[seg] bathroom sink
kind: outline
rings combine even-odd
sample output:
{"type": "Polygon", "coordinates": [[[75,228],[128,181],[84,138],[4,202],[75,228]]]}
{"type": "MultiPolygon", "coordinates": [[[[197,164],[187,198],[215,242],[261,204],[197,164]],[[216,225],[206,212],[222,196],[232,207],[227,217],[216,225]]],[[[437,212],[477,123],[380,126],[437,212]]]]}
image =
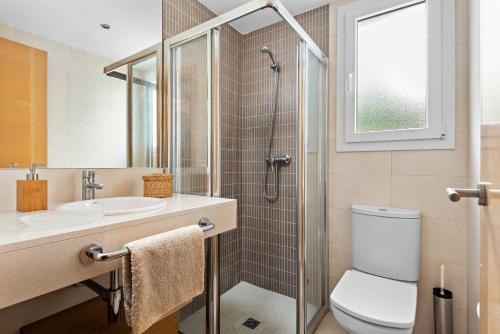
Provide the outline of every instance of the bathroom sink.
{"type": "Polygon", "coordinates": [[[166,201],[163,199],[144,197],[117,197],[115,198],[106,198],[93,200],[81,201],[64,204],[55,209],[59,213],[78,215],[95,214],[101,214],[106,216],[130,214],[135,213],[156,211],[166,207],[166,201]]]}
{"type": "Polygon", "coordinates": [[[92,200],[73,202],[61,205],[51,212],[47,212],[27,215],[20,217],[20,221],[32,227],[55,228],[86,225],[98,222],[105,216],[121,215],[145,212],[152,212],[166,208],[166,202],[164,199],[141,197],[118,197],[114,198],[107,198],[92,200]]]}

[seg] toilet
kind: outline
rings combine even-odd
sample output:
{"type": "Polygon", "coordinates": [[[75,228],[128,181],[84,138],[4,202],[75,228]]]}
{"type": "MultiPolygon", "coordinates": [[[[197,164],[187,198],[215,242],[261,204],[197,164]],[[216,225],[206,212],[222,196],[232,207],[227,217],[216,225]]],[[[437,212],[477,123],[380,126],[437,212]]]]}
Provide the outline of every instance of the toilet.
{"type": "Polygon", "coordinates": [[[351,214],[352,232],[352,261],[353,269],[346,271],[330,295],[331,310],[338,323],[347,331],[352,334],[411,334],[415,323],[417,300],[417,282],[419,278],[420,260],[421,212],[412,210],[353,205],[351,214]]]}

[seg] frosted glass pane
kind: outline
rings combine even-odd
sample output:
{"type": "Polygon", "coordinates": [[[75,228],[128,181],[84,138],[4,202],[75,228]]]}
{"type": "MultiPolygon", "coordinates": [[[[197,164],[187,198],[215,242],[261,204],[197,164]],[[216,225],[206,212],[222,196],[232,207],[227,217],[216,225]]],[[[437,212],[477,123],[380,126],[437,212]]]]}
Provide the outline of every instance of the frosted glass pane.
{"type": "Polygon", "coordinates": [[[427,128],[426,94],[427,68],[426,7],[425,3],[421,3],[359,21],[358,25],[357,66],[357,89],[356,132],[427,128]]]}
{"type": "Polygon", "coordinates": [[[204,35],[176,47],[173,51],[173,62],[172,67],[174,76],[172,82],[172,104],[173,114],[172,121],[174,129],[174,146],[171,153],[173,158],[172,165],[172,170],[175,175],[174,182],[174,192],[206,196],[210,195],[209,141],[210,125],[209,121],[211,113],[209,106],[209,76],[207,60],[209,56],[207,45],[207,36],[204,35]]]}

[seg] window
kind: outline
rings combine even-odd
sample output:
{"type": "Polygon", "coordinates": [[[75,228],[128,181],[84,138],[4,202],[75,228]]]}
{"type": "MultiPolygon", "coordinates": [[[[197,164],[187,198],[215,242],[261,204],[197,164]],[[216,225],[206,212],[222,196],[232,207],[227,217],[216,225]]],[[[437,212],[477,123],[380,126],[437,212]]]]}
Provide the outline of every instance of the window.
{"type": "Polygon", "coordinates": [[[454,124],[455,92],[454,73],[455,69],[454,38],[454,0],[424,0],[415,1],[393,0],[360,0],[338,8],[337,64],[337,151],[344,151],[431,149],[454,149],[454,124]]]}

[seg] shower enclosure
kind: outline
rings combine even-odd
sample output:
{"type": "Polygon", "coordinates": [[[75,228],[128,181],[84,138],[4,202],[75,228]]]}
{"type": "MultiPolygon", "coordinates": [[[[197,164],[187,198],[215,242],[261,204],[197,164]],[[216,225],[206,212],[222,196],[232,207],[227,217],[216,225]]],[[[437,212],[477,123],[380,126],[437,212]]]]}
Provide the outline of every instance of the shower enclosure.
{"type": "Polygon", "coordinates": [[[167,157],[170,172],[174,174],[174,192],[208,196],[232,197],[238,200],[238,228],[207,242],[208,265],[206,294],[180,310],[181,330],[184,334],[207,333],[238,333],[240,326],[259,328],[268,333],[312,333],[327,310],[328,291],[327,254],[327,128],[327,57],[299,23],[293,18],[279,1],[255,0],[164,40],[164,127],[169,133],[164,139],[162,156],[167,157]],[[260,15],[268,10],[281,19],[273,26],[242,36],[229,24],[253,15],[260,15]]]}
{"type": "Polygon", "coordinates": [[[161,127],[162,95],[162,42],[104,67],[104,74],[126,82],[127,144],[127,167],[157,167],[161,165],[160,158],[161,154],[160,139],[162,134],[161,127]]]}

